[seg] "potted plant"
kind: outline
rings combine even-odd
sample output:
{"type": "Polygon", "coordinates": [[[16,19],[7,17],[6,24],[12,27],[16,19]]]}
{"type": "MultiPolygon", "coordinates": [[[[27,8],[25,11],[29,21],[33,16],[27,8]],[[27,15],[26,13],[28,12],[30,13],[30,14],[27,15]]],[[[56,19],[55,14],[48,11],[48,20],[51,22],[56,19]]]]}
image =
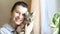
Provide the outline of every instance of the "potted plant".
{"type": "Polygon", "coordinates": [[[60,13],[55,13],[53,16],[51,26],[51,28],[54,28],[54,32],[53,30],[52,34],[60,34],[60,13]]]}

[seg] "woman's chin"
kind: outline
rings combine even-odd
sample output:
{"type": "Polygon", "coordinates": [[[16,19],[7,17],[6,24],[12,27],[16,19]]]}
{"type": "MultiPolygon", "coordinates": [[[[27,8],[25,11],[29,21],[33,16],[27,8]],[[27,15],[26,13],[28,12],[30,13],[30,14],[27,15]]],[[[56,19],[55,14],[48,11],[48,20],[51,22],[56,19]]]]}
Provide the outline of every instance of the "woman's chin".
{"type": "Polygon", "coordinates": [[[20,25],[21,23],[20,22],[16,22],[16,25],[20,25]]]}

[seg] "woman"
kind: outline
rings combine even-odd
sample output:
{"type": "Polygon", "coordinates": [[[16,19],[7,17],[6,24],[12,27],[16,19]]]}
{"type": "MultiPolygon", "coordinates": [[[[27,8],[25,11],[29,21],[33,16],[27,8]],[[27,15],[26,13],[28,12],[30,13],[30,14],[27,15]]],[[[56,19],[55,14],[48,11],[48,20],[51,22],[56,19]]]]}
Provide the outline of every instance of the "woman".
{"type": "Polygon", "coordinates": [[[30,34],[30,32],[31,32],[33,27],[32,28],[31,24],[34,25],[31,23],[30,25],[31,20],[32,19],[28,18],[28,13],[29,15],[28,9],[28,5],[26,3],[18,1],[19,2],[16,2],[12,8],[11,12],[11,16],[10,21],[8,24],[3,25],[3,26],[0,30],[0,34],[21,34],[19,33],[24,32],[24,34],[30,34]],[[29,30],[29,28],[30,28],[30,29],[29,30]]]}

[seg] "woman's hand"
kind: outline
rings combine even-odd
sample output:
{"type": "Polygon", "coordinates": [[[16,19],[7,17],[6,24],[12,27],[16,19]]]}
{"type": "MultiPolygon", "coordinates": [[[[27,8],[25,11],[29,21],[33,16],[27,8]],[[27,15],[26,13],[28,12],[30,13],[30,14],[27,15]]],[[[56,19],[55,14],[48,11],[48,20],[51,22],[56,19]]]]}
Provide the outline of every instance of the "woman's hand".
{"type": "Polygon", "coordinates": [[[33,28],[33,23],[32,21],[29,25],[28,27],[26,23],[25,27],[25,34],[30,34],[33,28]]]}
{"type": "Polygon", "coordinates": [[[18,34],[19,32],[20,34],[21,29],[19,25],[16,30],[18,34]]]}

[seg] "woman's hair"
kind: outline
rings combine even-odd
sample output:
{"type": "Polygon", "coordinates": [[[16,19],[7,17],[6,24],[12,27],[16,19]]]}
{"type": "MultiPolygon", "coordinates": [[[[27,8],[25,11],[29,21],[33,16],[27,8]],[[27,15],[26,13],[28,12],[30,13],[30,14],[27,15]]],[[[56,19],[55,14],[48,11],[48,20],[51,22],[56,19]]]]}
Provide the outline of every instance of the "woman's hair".
{"type": "Polygon", "coordinates": [[[17,1],[19,2],[16,2],[13,6],[11,10],[12,13],[18,4],[19,5],[20,5],[24,7],[28,8],[28,7],[27,3],[26,3],[22,1],[17,1]]]}

